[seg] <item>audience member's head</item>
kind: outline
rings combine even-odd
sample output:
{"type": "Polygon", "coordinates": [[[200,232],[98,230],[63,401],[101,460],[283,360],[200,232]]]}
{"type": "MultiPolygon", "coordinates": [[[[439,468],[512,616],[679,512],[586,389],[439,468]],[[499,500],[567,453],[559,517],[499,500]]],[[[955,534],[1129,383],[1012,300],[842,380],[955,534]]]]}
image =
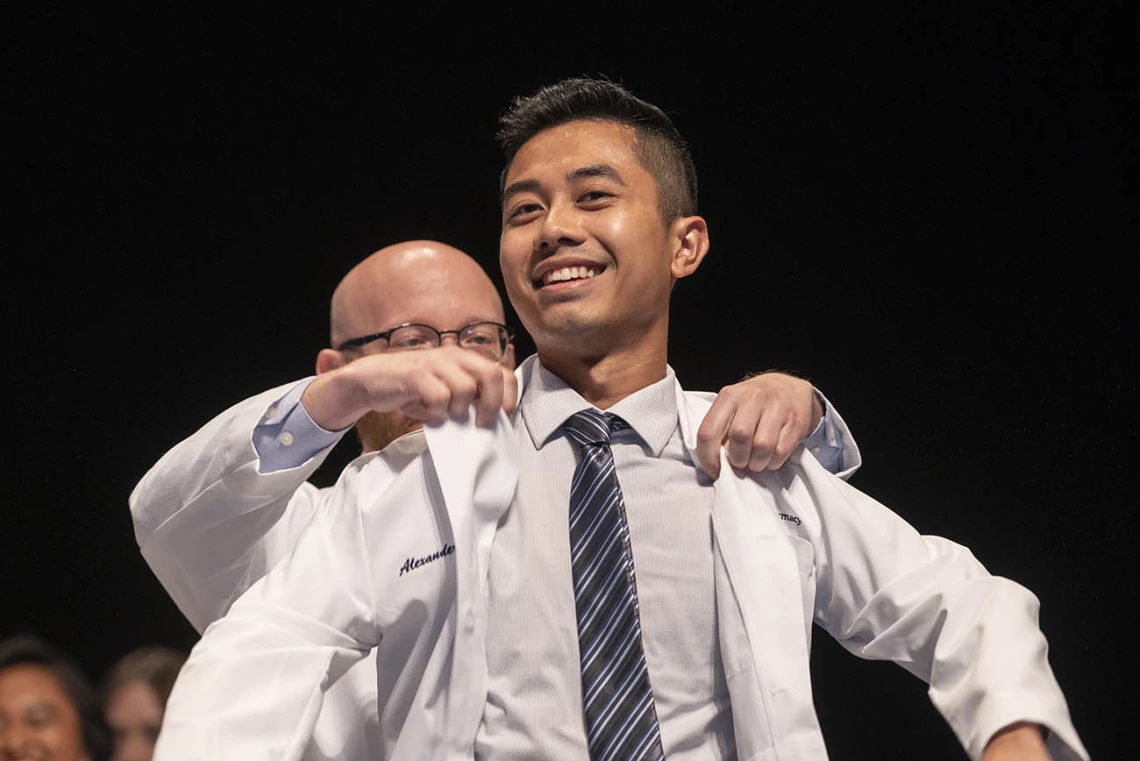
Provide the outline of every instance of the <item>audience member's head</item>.
{"type": "Polygon", "coordinates": [[[183,653],[163,647],[148,647],[133,651],[120,660],[112,669],[106,678],[103,690],[103,707],[105,719],[112,735],[112,761],[150,761],[161,725],[166,703],[179,671],[186,659],[183,653]]]}
{"type": "Polygon", "coordinates": [[[19,759],[35,759],[39,761],[107,761],[109,744],[95,693],[90,683],[77,667],[36,637],[20,636],[0,642],[0,758],[4,761],[19,759]]]}

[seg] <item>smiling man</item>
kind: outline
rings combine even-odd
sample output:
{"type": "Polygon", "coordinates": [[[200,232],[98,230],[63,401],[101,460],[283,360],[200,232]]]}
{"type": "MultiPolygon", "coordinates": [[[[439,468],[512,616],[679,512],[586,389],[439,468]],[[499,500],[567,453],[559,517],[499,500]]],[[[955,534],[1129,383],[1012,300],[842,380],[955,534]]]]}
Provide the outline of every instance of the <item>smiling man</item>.
{"type": "Polygon", "coordinates": [[[675,452],[704,409],[685,403],[666,358],[671,290],[697,270],[710,247],[707,224],[697,213],[696,171],[687,147],[665,114],[610,82],[571,79],[515,102],[499,134],[508,160],[502,182],[501,266],[510,300],[538,347],[538,360],[524,365],[519,413],[529,433],[520,447],[519,495],[500,523],[489,563],[488,698],[475,755],[484,758],[627,758],[826,757],[811,704],[806,635],[813,620],[860,656],[895,659],[931,684],[931,696],[973,756],[1048,759],[1040,728],[1047,725],[1058,758],[1084,755],[1046,661],[1033,595],[1016,584],[989,576],[964,547],[920,535],[887,510],[796,457],[780,471],[738,484],[734,478],[710,484],[675,452]],[[575,535],[577,484],[590,457],[610,457],[620,487],[617,560],[634,580],[617,597],[629,597],[630,637],[596,638],[592,616],[603,606],[608,627],[620,627],[620,604],[580,579],[598,571],[579,555],[606,551],[575,535]],[[583,408],[616,416],[594,439],[610,438],[610,454],[598,455],[566,431],[583,408]],[[551,525],[542,525],[531,505],[570,504],[571,554],[551,525]]]}
{"type": "Polygon", "coordinates": [[[990,577],[965,548],[926,538],[862,494],[834,486],[798,457],[770,478],[760,478],[729,498],[723,481],[714,488],[681,457],[669,458],[670,446],[702,418],[683,399],[666,359],[670,290],[695,272],[710,249],[707,224],[697,213],[697,179],[689,150],[664,113],[610,82],[577,80],[555,84],[517,102],[504,118],[503,230],[499,256],[510,301],[538,347],[538,360],[524,367],[520,414],[529,432],[520,449],[519,497],[500,522],[490,560],[488,652],[489,694],[476,750],[480,758],[721,758],[768,753],[823,759],[823,745],[811,706],[804,634],[813,620],[858,654],[900,661],[931,683],[931,695],[972,755],[1048,759],[1038,722],[1056,729],[1053,741],[1060,756],[1083,754],[1047,663],[1032,594],[1009,581],[990,577]],[[576,521],[576,484],[589,449],[581,446],[574,469],[577,434],[563,434],[582,407],[616,416],[622,427],[609,426],[611,456],[625,510],[616,523],[627,539],[616,555],[635,581],[626,590],[633,637],[598,642],[589,629],[598,606],[616,606],[608,596],[595,597],[578,575],[596,571],[577,556],[596,549],[571,533],[572,555],[551,538],[554,525],[542,525],[528,505],[570,505],[570,524],[576,521]],[[612,649],[619,697],[597,697],[611,672],[596,673],[612,649]],[[627,424],[649,451],[626,448],[627,424]],[[973,706],[962,690],[963,683],[987,698],[973,706]],[[780,586],[794,583],[801,595],[781,598],[780,586]],[[614,739],[613,714],[627,723],[614,739]],[[782,689],[785,705],[768,703],[782,689]],[[955,642],[969,630],[970,646],[955,642]],[[555,721],[570,713],[582,721],[555,721]],[[947,566],[962,579],[947,580],[947,566]]]}
{"type": "Polygon", "coordinates": [[[930,696],[974,759],[1087,759],[1049,665],[1032,593],[1007,579],[990,576],[964,546],[925,536],[797,451],[777,470],[749,474],[722,467],[716,480],[698,465],[703,444],[719,449],[718,414],[711,398],[684,392],[666,361],[670,294],[678,281],[695,273],[709,249],[707,225],[696,213],[696,175],[687,147],[664,112],[609,81],[567,80],[514,102],[500,133],[506,155],[500,260],[509,297],[539,351],[520,366],[518,413],[482,427],[463,415],[426,428],[414,447],[363,458],[349,467],[289,559],[251,589],[197,646],[173,694],[158,758],[296,758],[310,729],[326,683],[378,644],[377,674],[384,700],[383,742],[388,758],[573,759],[827,759],[812,701],[808,654],[813,621],[861,657],[893,660],[930,684],[930,696]],[[406,571],[406,557],[422,558],[448,545],[455,551],[406,571]]]}

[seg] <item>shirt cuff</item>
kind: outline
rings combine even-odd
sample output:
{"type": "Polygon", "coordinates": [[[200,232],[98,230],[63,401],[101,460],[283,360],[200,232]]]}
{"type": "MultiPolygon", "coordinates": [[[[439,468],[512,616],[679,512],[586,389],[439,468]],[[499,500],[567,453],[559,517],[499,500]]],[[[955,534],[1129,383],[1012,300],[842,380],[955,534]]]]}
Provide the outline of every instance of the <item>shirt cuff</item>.
{"type": "Polygon", "coordinates": [[[259,459],[258,473],[265,474],[295,468],[303,465],[320,453],[336,444],[352,426],[335,432],[325,430],[314,422],[300,402],[302,394],[316,377],[312,376],[297,383],[283,396],[268,407],[252,434],[252,442],[259,459]]]}
{"type": "Polygon", "coordinates": [[[830,413],[830,408],[823,394],[813,387],[813,390],[823,409],[823,415],[815,430],[804,439],[803,445],[829,473],[836,474],[842,469],[843,436],[830,413]]]}

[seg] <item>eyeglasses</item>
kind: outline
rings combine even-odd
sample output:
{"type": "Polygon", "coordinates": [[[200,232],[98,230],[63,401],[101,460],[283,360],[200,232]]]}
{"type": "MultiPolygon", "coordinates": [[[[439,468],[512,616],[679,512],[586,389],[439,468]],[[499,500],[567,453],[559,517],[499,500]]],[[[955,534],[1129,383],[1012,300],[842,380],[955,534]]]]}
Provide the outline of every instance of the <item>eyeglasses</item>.
{"type": "Polygon", "coordinates": [[[377,340],[385,340],[390,350],[410,350],[439,347],[445,335],[454,334],[461,348],[478,351],[491,358],[497,360],[502,357],[508,344],[512,337],[505,325],[487,321],[477,321],[457,330],[438,330],[430,326],[412,323],[400,325],[386,331],[348,340],[339,345],[339,350],[354,349],[377,340]]]}

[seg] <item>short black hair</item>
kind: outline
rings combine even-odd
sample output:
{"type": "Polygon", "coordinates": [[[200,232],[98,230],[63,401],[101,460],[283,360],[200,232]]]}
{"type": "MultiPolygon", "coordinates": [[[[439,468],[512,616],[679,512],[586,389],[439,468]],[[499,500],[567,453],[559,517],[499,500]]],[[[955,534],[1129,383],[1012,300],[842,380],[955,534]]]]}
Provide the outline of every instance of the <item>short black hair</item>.
{"type": "Polygon", "coordinates": [[[19,635],[0,642],[0,671],[12,667],[24,665],[38,666],[50,672],[58,682],[76,710],[79,720],[83,743],[88,756],[93,761],[107,761],[110,756],[109,733],[103,720],[101,709],[92,685],[82,671],[69,659],[59,653],[38,637],[27,635],[19,635]]]}
{"type": "Polygon", "coordinates": [[[605,78],[576,77],[564,80],[541,88],[529,96],[515,97],[508,111],[499,119],[500,128],[497,136],[505,156],[505,165],[500,180],[500,195],[503,191],[507,170],[519,149],[541,131],[574,121],[589,120],[613,122],[631,127],[635,133],[634,151],[640,163],[655,179],[658,192],[658,209],[666,225],[679,217],[697,214],[697,172],[690,148],[670,119],[660,108],[635,96],[623,86],[605,78]]]}

